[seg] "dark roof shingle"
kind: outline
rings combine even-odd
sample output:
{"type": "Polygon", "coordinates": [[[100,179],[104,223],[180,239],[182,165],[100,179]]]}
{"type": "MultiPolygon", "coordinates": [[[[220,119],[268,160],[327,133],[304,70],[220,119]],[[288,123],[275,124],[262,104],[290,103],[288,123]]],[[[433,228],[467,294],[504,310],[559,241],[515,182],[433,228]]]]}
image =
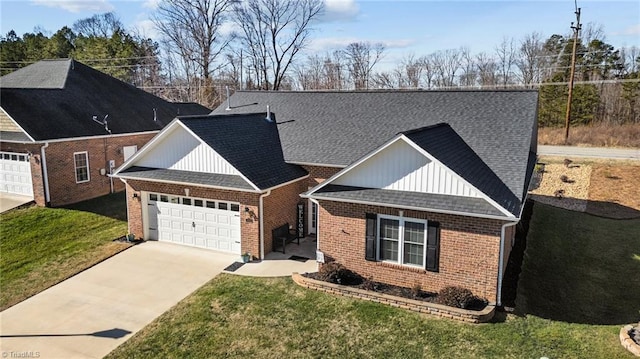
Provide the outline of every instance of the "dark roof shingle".
{"type": "Polygon", "coordinates": [[[118,174],[118,177],[145,180],[154,180],[174,182],[189,183],[233,189],[252,190],[254,188],[240,176],[236,175],[230,175],[207,173],[188,171],[165,169],[154,168],[134,166],[126,169],[118,174]]]}
{"type": "Polygon", "coordinates": [[[171,103],[74,60],[65,59],[41,61],[4,76],[0,80],[0,105],[35,141],[102,135],[108,135],[104,125],[92,121],[93,116],[100,122],[107,116],[108,127],[112,134],[122,134],[160,130],[179,114],[190,114],[199,115],[209,113],[208,109],[171,103]]]}

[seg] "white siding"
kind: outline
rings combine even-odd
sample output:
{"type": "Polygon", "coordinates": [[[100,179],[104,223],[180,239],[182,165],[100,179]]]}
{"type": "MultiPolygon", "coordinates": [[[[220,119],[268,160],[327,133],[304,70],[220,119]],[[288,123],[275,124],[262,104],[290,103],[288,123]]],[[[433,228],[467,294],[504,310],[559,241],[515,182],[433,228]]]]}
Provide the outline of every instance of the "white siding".
{"type": "Polygon", "coordinates": [[[479,197],[478,193],[473,188],[447,168],[431,161],[421,153],[401,139],[397,141],[349,171],[332,182],[333,184],[373,188],[454,195],[473,197],[479,197]]]}
{"type": "Polygon", "coordinates": [[[165,135],[167,135],[163,140],[159,142],[146,154],[135,162],[132,166],[138,166],[179,170],[208,173],[228,174],[239,175],[240,173],[229,163],[209,146],[201,142],[191,134],[178,125],[175,130],[165,135]]]}

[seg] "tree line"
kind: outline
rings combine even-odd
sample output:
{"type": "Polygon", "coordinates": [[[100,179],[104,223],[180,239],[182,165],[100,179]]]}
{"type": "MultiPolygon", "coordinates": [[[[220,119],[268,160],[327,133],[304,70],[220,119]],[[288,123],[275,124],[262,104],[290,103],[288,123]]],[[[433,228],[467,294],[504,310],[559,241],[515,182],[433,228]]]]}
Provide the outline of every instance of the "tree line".
{"type": "MultiPolygon", "coordinates": [[[[539,33],[526,34],[522,39],[504,38],[493,50],[473,54],[468,48],[445,49],[424,55],[407,54],[389,69],[378,69],[388,52],[383,43],[357,42],[322,53],[310,53],[306,48],[324,10],[323,0],[162,0],[151,19],[161,36],[157,43],[124,28],[115,14],[108,13],[81,20],[48,36],[39,31],[18,36],[12,31],[0,39],[2,74],[44,58],[73,57],[107,73],[162,97],[175,101],[194,101],[213,108],[226,97],[224,89],[279,90],[461,89],[540,88],[539,122],[544,126],[557,126],[563,123],[567,97],[573,37],[556,34],[544,39],[539,33]]],[[[640,51],[635,47],[617,49],[606,42],[602,28],[589,23],[581,32],[578,44],[572,114],[573,124],[614,123],[640,123],[640,51]]]]}

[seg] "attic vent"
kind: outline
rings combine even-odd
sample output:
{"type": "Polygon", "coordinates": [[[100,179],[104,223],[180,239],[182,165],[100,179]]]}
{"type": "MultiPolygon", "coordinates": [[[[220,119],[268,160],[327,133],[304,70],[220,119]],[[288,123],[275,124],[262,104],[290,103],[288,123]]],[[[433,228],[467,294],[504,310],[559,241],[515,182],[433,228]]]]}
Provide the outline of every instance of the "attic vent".
{"type": "Polygon", "coordinates": [[[270,110],[270,106],[268,104],[267,107],[266,120],[269,122],[273,122],[271,116],[270,110]]]}

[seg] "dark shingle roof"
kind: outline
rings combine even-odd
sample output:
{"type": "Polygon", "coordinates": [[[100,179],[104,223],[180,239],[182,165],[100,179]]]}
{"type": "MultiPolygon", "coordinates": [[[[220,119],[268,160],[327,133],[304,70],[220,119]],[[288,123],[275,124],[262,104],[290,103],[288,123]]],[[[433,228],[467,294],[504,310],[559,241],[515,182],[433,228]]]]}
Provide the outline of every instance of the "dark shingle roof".
{"type": "Polygon", "coordinates": [[[257,112],[265,112],[267,104],[276,115],[285,160],[294,163],[325,164],[346,166],[382,145],[398,133],[440,123],[447,123],[499,178],[519,200],[523,200],[529,175],[527,169],[530,149],[535,145],[533,136],[537,117],[537,91],[392,91],[358,92],[236,92],[231,98],[231,110],[226,112],[227,102],[222,103],[213,113],[218,114],[257,112]]]}
{"type": "Polygon", "coordinates": [[[450,169],[477,188],[515,216],[519,216],[520,200],[516,194],[512,193],[502,181],[448,124],[438,124],[423,128],[404,132],[404,135],[427,152],[432,155],[450,169]]]}
{"type": "Polygon", "coordinates": [[[194,102],[170,102],[177,110],[177,115],[206,115],[210,113],[211,109],[194,102]]]}
{"type": "Polygon", "coordinates": [[[286,182],[306,176],[307,172],[300,166],[289,164],[284,161],[277,124],[265,120],[265,114],[247,114],[245,115],[215,116],[195,116],[179,118],[181,122],[225,159],[260,189],[267,189],[286,182]]]}
{"type": "Polygon", "coordinates": [[[117,177],[145,180],[155,180],[175,182],[189,183],[234,189],[253,190],[253,187],[240,176],[236,175],[230,175],[206,173],[188,171],[164,169],[153,168],[134,166],[119,173],[117,177]]]}
{"type": "MultiPolygon", "coordinates": [[[[35,141],[101,135],[108,134],[104,127],[91,119],[95,116],[101,121],[108,114],[107,122],[112,134],[132,133],[159,130],[177,116],[180,105],[173,104],[76,61],[67,59],[41,61],[4,76],[0,80],[0,105],[35,141]],[[157,121],[153,121],[155,108],[157,121]]],[[[202,108],[193,114],[206,114],[208,109],[202,108]]],[[[184,110],[180,110],[180,114],[187,114],[184,110]]]]}
{"type": "Polygon", "coordinates": [[[503,217],[505,215],[484,199],[468,197],[426,193],[392,190],[365,188],[348,186],[332,185],[327,185],[313,194],[313,198],[320,199],[336,200],[355,201],[373,204],[386,204],[409,208],[451,212],[460,212],[503,217]]]}

